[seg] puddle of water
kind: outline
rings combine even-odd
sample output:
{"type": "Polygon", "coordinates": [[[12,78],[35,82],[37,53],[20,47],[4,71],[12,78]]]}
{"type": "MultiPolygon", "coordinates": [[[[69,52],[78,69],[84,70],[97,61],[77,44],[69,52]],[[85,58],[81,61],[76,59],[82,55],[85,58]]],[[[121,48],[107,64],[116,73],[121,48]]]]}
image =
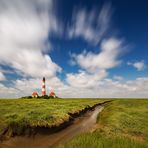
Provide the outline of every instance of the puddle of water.
{"type": "Polygon", "coordinates": [[[86,114],[82,116],[77,118],[74,122],[73,124],[62,130],[58,132],[53,134],[45,135],[38,134],[33,137],[22,137],[18,136],[13,138],[11,138],[7,141],[4,141],[0,146],[0,148],[55,148],[59,145],[71,139],[75,136],[81,133],[87,132],[91,130],[93,127],[95,125],[98,113],[102,111],[103,109],[103,107],[101,106],[97,107],[96,107],[94,111],[90,111],[86,113],[86,114]]]}

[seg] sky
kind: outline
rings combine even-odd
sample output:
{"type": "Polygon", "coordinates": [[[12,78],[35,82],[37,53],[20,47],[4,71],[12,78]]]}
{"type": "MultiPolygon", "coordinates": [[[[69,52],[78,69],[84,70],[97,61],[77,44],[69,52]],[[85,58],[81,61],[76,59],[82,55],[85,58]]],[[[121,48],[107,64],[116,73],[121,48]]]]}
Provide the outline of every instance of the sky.
{"type": "Polygon", "coordinates": [[[52,0],[0,0],[0,98],[16,98],[31,95],[33,91],[37,91],[40,96],[41,94],[42,77],[46,77],[46,90],[47,94],[53,89],[58,97],[74,98],[102,98],[106,97],[113,98],[148,98],[148,8],[147,10],[148,1],[144,0],[121,0],[123,1],[115,0],[52,0]]]}

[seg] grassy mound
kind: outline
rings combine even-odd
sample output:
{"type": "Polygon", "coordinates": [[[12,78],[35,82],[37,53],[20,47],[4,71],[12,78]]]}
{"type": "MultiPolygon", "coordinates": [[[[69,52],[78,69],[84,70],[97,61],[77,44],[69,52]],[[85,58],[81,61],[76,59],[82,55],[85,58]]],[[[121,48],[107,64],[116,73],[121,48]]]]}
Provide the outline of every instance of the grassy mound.
{"type": "Polygon", "coordinates": [[[38,127],[45,127],[49,128],[53,126],[58,126],[71,118],[69,113],[78,113],[85,108],[93,105],[100,102],[102,102],[105,100],[91,99],[28,99],[1,99],[0,102],[0,135],[2,135],[7,134],[7,138],[13,135],[18,135],[30,132],[30,128],[32,129],[38,127]],[[29,131],[26,130],[28,129],[29,131]]]}
{"type": "Polygon", "coordinates": [[[148,147],[148,107],[147,109],[148,104],[148,100],[146,99],[123,99],[119,100],[116,100],[111,103],[107,104],[106,104],[105,108],[98,117],[98,123],[94,132],[92,133],[83,134],[76,137],[61,147],[65,148],[69,148],[67,147],[74,148],[78,147],[81,148],[89,147],[94,148],[144,148],[148,147]]]}

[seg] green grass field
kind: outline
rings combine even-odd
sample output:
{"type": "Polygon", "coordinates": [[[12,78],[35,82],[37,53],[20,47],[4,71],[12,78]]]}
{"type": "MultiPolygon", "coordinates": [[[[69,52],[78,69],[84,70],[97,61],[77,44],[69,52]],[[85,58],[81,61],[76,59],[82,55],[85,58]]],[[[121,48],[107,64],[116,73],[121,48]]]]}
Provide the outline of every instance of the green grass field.
{"type": "Polygon", "coordinates": [[[5,130],[9,128],[9,130],[8,137],[12,135],[12,131],[19,135],[20,134],[21,134],[24,127],[50,127],[54,125],[58,126],[60,124],[64,122],[69,120],[70,116],[68,113],[73,113],[78,112],[84,109],[85,108],[104,101],[105,100],[93,99],[0,99],[0,135],[2,135],[5,130]]]}
{"type": "Polygon", "coordinates": [[[90,133],[82,134],[76,137],[62,146],[60,147],[65,148],[78,148],[76,147],[83,148],[148,148],[148,99],[119,99],[121,100],[116,100],[106,105],[105,108],[98,117],[98,122],[94,130],[94,132],[90,133]]]}

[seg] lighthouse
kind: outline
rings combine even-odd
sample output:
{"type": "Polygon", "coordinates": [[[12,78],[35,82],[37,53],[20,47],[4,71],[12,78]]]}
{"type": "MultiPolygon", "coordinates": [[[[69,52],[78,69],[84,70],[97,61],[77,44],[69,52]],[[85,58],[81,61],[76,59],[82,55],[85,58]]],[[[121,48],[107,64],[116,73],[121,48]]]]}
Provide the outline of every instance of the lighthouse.
{"type": "Polygon", "coordinates": [[[42,84],[42,96],[45,96],[46,94],[46,90],[45,81],[45,77],[43,77],[42,84]]]}

